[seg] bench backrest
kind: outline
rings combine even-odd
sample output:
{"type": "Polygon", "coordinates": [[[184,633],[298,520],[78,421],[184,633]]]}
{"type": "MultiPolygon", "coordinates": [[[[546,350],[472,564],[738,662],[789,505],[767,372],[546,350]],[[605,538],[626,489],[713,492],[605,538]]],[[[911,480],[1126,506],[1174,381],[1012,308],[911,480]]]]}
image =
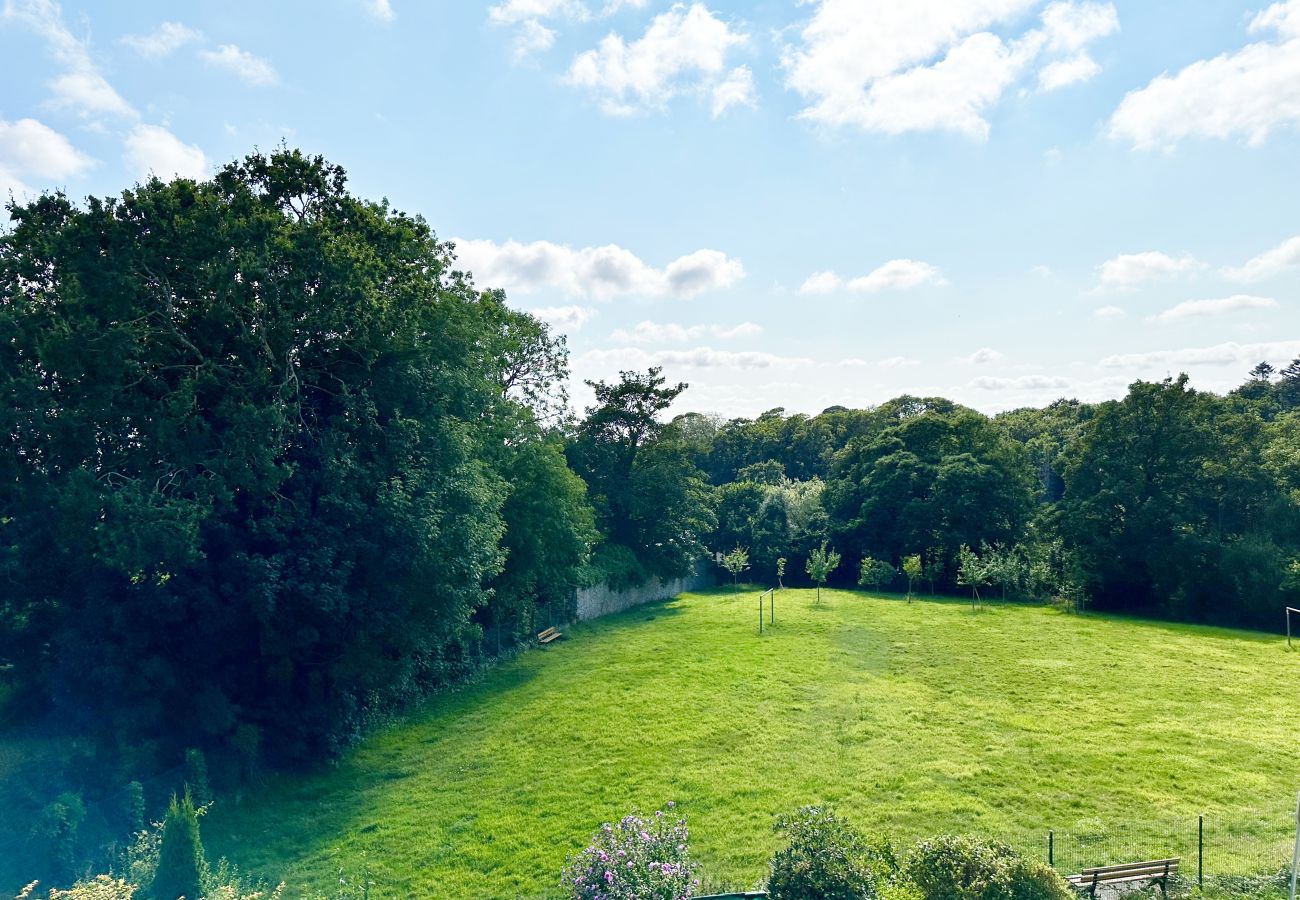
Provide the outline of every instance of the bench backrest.
{"type": "Polygon", "coordinates": [[[1080,873],[1081,878],[1086,881],[1103,881],[1142,876],[1159,877],[1176,874],[1180,858],[1153,860],[1109,866],[1082,869],[1080,873]]]}

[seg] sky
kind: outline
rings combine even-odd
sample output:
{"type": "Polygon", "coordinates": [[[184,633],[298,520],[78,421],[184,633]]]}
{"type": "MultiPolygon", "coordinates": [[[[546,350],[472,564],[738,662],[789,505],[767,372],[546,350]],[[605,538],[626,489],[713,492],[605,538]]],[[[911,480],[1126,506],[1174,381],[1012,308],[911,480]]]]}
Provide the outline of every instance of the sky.
{"type": "Polygon", "coordinates": [[[0,0],[0,193],[20,198],[57,188],[76,198],[116,193],[151,175],[201,177],[251,151],[287,144],[344,166],[354,192],[424,216],[483,287],[494,287],[568,336],[578,407],[592,396],[580,382],[654,365],[691,386],[677,406],[731,417],[873,405],[903,393],[946,396],[989,413],[1073,396],[1088,401],[1122,396],[1130,382],[1188,372],[1195,386],[1224,392],[1262,360],[1280,366],[1300,354],[1300,1],[1216,0],[722,0],[351,0],[67,2],[0,0]]]}

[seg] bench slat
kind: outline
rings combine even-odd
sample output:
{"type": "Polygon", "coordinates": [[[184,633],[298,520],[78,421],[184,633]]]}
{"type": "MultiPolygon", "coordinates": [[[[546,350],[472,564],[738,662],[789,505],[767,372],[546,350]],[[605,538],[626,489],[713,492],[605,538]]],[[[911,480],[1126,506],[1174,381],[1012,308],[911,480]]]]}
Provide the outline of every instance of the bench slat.
{"type": "Polygon", "coordinates": [[[1112,872],[1123,872],[1138,869],[1158,869],[1162,871],[1168,866],[1171,871],[1175,870],[1181,858],[1171,858],[1169,859],[1153,860],[1100,867],[1085,868],[1081,870],[1080,875],[1106,874],[1112,872]]]}

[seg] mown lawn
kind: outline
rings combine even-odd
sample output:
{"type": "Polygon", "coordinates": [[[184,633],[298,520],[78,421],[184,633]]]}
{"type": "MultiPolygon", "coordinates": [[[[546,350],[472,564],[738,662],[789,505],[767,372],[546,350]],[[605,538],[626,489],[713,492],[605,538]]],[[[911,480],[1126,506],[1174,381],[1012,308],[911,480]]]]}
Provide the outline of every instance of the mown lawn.
{"type": "Polygon", "coordinates": [[[778,594],[775,627],[757,634],[756,591],[696,593],[570,630],[567,641],[506,664],[482,681],[374,735],[338,765],[316,774],[279,778],[252,797],[218,804],[203,824],[209,852],[290,887],[332,890],[341,868],[354,876],[367,869],[381,896],[459,898],[539,897],[552,893],[565,859],[600,824],[638,805],[648,812],[673,799],[690,820],[694,848],[712,882],[755,885],[775,844],[773,816],[807,803],[829,803],[866,828],[884,830],[902,841],[943,832],[974,832],[1045,853],[1047,828],[1056,828],[1058,867],[1133,853],[1181,853],[1194,869],[1197,814],[1205,814],[1207,872],[1277,870],[1286,860],[1295,794],[1300,784],[1300,657],[1274,636],[992,604],[980,613],[954,601],[915,601],[850,592],[788,590],[778,594]]]}

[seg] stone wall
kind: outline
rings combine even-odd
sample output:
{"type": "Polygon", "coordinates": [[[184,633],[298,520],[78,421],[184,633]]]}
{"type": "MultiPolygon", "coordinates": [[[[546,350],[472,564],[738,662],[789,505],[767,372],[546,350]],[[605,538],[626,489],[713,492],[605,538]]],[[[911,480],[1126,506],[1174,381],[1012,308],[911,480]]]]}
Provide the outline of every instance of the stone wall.
{"type": "Polygon", "coordinates": [[[714,582],[713,575],[696,570],[696,574],[671,580],[655,579],[624,591],[615,590],[603,584],[576,590],[576,620],[584,621],[619,612],[637,606],[670,598],[684,592],[711,586],[714,582]]]}

